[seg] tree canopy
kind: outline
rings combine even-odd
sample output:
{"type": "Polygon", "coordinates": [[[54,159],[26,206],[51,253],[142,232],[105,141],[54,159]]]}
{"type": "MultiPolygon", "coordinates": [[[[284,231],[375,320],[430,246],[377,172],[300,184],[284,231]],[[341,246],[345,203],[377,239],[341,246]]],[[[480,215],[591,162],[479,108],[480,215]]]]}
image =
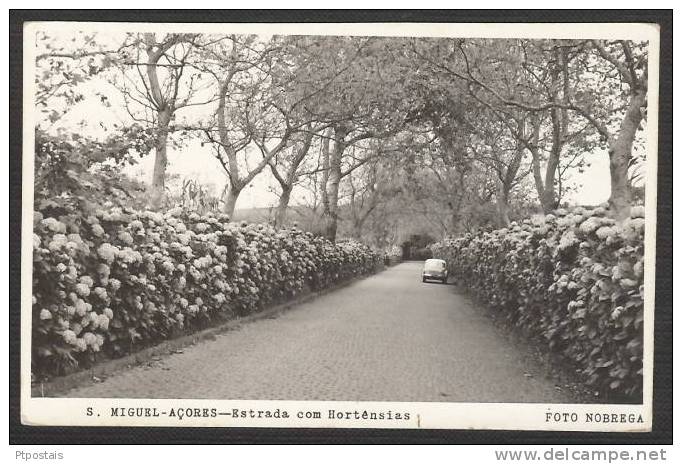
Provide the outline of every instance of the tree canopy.
{"type": "Polygon", "coordinates": [[[622,40],[486,39],[132,33],[102,37],[97,34],[51,35],[40,33],[37,38],[35,103],[41,115],[36,123],[36,208],[68,213],[111,202],[158,210],[179,206],[203,212],[212,208],[237,217],[240,194],[257,178],[269,177],[279,202],[259,217],[281,226],[294,222],[331,239],[352,237],[382,248],[398,245],[416,234],[441,237],[478,229],[504,227],[514,220],[555,210],[576,188],[575,173],[589,172],[596,156],[609,157],[609,212],[617,221],[628,216],[631,205],[641,200],[645,151],[642,129],[646,124],[648,62],[647,43],[622,40]],[[168,172],[168,148],[190,157],[196,144],[210,149],[225,175],[225,184],[216,192],[187,177],[176,186],[168,172]],[[72,115],[89,99],[87,110],[116,115],[116,123],[102,124],[104,135],[80,129],[74,118],[89,119],[89,114],[72,115]],[[148,156],[154,160],[148,186],[131,179],[125,168],[148,156]]]}

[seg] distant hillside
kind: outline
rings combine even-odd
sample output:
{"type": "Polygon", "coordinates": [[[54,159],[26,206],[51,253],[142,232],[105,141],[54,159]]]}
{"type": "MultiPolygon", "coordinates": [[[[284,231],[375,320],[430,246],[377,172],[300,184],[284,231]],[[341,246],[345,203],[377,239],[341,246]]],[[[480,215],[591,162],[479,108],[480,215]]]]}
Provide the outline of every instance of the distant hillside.
{"type": "MultiPolygon", "coordinates": [[[[313,210],[306,206],[289,206],[287,214],[287,225],[291,225],[295,222],[301,229],[313,231],[319,219],[313,210]]],[[[243,221],[261,223],[266,223],[271,222],[274,218],[276,207],[262,207],[260,208],[252,208],[238,209],[234,211],[233,221],[243,221]]]]}

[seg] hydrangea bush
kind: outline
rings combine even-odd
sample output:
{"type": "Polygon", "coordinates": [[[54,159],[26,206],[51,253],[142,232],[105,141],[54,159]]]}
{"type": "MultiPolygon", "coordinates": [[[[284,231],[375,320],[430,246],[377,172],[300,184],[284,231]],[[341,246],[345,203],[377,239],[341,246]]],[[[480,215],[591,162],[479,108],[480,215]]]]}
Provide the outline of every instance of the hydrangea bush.
{"type": "Polygon", "coordinates": [[[450,239],[432,245],[434,256],[447,260],[451,273],[482,302],[505,317],[509,323],[559,353],[572,362],[585,377],[588,384],[608,398],[620,397],[639,402],[642,392],[643,322],[643,284],[644,212],[642,207],[634,207],[630,218],[619,224],[607,216],[604,207],[590,208],[579,207],[569,210],[561,209],[550,215],[534,217],[511,225],[507,228],[450,239]]]}
{"type": "Polygon", "coordinates": [[[384,261],[386,265],[395,265],[401,262],[402,258],[402,248],[396,245],[394,245],[385,251],[385,257],[384,261]]]}
{"type": "Polygon", "coordinates": [[[59,374],[90,364],[100,352],[109,357],[117,357],[170,338],[197,330],[230,318],[251,313],[268,304],[287,300],[305,291],[322,289],[355,276],[370,274],[381,264],[381,255],[356,242],[334,243],[295,228],[278,230],[266,225],[228,222],[227,216],[216,214],[201,216],[176,209],[165,213],[136,211],[111,207],[88,216],[45,217],[39,212],[34,213],[33,258],[33,371],[37,375],[59,374]]]}

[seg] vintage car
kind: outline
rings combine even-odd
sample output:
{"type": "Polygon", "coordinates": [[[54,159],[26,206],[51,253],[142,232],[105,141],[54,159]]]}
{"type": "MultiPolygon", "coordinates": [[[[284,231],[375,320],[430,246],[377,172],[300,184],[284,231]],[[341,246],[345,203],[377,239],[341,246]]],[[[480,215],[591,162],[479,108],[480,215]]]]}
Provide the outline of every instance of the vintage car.
{"type": "Polygon", "coordinates": [[[427,259],[424,264],[422,275],[422,281],[425,282],[428,280],[437,280],[443,283],[447,283],[448,278],[448,274],[447,265],[445,261],[441,259],[427,259]]]}

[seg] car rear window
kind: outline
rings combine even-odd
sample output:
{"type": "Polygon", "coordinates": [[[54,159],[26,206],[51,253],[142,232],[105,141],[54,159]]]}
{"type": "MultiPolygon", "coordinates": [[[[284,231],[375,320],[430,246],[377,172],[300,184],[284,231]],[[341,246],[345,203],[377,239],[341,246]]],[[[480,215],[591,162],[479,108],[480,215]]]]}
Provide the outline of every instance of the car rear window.
{"type": "Polygon", "coordinates": [[[424,268],[427,270],[442,270],[445,268],[445,264],[443,261],[437,260],[427,260],[425,263],[424,268]]]}

